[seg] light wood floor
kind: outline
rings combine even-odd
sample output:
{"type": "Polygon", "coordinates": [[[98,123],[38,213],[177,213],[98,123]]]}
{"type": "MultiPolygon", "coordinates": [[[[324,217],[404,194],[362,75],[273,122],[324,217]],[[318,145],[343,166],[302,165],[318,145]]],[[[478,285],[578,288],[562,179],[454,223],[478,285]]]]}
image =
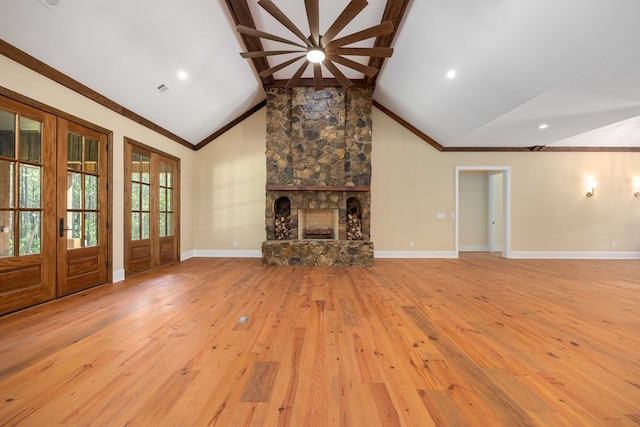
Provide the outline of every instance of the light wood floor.
{"type": "Polygon", "coordinates": [[[457,260],[377,260],[373,268],[261,267],[259,259],[193,259],[0,318],[0,425],[52,426],[56,425],[141,426],[397,426],[521,426],[640,426],[640,261],[508,260],[489,255],[469,254],[457,260]]]}

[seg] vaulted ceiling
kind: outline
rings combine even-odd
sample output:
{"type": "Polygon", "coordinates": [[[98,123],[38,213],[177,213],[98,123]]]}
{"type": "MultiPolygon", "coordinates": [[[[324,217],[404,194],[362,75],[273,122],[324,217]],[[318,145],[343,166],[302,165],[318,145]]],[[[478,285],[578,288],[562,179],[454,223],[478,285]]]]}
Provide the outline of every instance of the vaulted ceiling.
{"type": "MultiPolygon", "coordinates": [[[[337,64],[338,69],[357,84],[375,85],[375,105],[441,150],[487,149],[568,149],[572,147],[625,147],[630,150],[640,149],[640,1],[634,0],[492,0],[371,0],[336,37],[355,33],[389,19],[394,23],[394,33],[358,42],[348,47],[391,46],[394,54],[389,58],[347,57],[380,70],[374,77],[366,77],[362,72],[337,64]]],[[[92,96],[106,96],[108,106],[122,109],[187,146],[203,146],[238,118],[260,106],[265,98],[264,87],[285,85],[299,67],[295,64],[262,78],[257,73],[291,58],[287,55],[269,56],[264,63],[242,58],[239,53],[249,50],[280,50],[288,47],[281,43],[239,34],[235,27],[239,23],[291,40],[300,40],[254,0],[184,0],[171,2],[154,0],[0,0],[0,53],[47,73],[47,66],[64,74],[63,83],[92,96]],[[187,74],[183,80],[178,75],[180,70],[187,74]]],[[[305,34],[310,34],[304,0],[271,0],[305,34]]],[[[322,35],[349,4],[349,0],[319,1],[319,30],[322,35]]],[[[311,66],[302,76],[301,84],[314,84],[311,66]]],[[[336,84],[332,73],[324,67],[325,84],[336,84]]]]}

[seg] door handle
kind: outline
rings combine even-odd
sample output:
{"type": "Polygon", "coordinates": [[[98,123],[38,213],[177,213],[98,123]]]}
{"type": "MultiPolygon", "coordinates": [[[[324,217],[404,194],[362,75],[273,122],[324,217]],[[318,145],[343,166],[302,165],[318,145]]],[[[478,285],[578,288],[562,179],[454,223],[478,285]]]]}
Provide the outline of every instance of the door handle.
{"type": "Polygon", "coordinates": [[[64,237],[65,233],[65,231],[71,231],[74,229],[72,228],[65,228],[64,219],[65,218],[60,218],[59,221],[59,237],[64,237]]]}

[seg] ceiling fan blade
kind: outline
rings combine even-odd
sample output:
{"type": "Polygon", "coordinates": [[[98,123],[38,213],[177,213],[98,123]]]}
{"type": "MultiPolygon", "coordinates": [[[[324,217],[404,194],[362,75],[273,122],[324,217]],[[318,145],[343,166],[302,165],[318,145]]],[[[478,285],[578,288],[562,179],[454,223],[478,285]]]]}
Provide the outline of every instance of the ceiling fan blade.
{"type": "Polygon", "coordinates": [[[351,44],[356,42],[383,35],[393,32],[393,25],[391,21],[385,21],[385,22],[358,32],[349,35],[332,41],[325,46],[326,50],[334,47],[339,47],[351,44]]]}
{"type": "Polygon", "coordinates": [[[291,45],[297,46],[303,48],[307,49],[307,46],[285,39],[284,38],[249,27],[242,25],[237,25],[237,31],[243,34],[257,37],[271,40],[291,45]]]}
{"type": "Polygon", "coordinates": [[[259,51],[241,52],[240,55],[244,58],[251,58],[264,57],[292,53],[303,53],[303,51],[297,50],[280,50],[278,51],[259,51]]]}
{"type": "Polygon", "coordinates": [[[372,47],[370,48],[336,48],[326,51],[326,55],[345,55],[360,56],[383,57],[388,57],[392,56],[393,48],[383,47],[372,47]]]}
{"type": "Polygon", "coordinates": [[[321,64],[319,63],[315,63],[313,64],[314,76],[314,90],[319,91],[323,89],[323,79],[322,75],[321,64]]]}
{"type": "Polygon", "coordinates": [[[315,47],[320,47],[319,40],[319,0],[305,0],[305,6],[307,14],[312,43],[315,47]]]}
{"type": "Polygon", "coordinates": [[[266,77],[271,75],[276,72],[305,57],[306,56],[302,55],[291,59],[271,68],[268,69],[260,72],[259,75],[261,77],[266,77]]]}
{"type": "Polygon", "coordinates": [[[304,61],[304,62],[296,72],[287,83],[285,87],[286,89],[290,89],[296,86],[301,78],[302,75],[308,66],[309,65],[309,61],[304,61]]]}
{"type": "Polygon", "coordinates": [[[339,63],[345,66],[361,72],[370,77],[372,77],[378,73],[378,69],[362,64],[341,56],[335,55],[327,55],[327,59],[331,61],[339,63]]]}
{"type": "Polygon", "coordinates": [[[307,38],[285,14],[270,0],[259,0],[258,4],[284,26],[288,29],[299,38],[304,41],[307,46],[311,47],[311,43],[309,42],[307,38]]]}
{"type": "Polygon", "coordinates": [[[350,2],[343,11],[329,28],[323,35],[323,45],[327,44],[347,25],[369,4],[366,0],[351,0],[350,2]]]}
{"type": "Polygon", "coordinates": [[[324,65],[345,89],[353,86],[353,82],[346,77],[331,61],[324,61],[324,65]]]}

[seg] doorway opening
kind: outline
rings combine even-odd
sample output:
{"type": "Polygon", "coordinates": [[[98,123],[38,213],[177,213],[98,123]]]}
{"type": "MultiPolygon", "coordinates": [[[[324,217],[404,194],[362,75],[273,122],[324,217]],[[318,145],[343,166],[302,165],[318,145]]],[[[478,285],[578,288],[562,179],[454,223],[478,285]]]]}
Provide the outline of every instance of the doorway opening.
{"type": "Polygon", "coordinates": [[[500,252],[504,258],[510,258],[511,254],[510,243],[511,239],[510,232],[510,184],[511,169],[507,166],[457,166],[455,174],[455,252],[457,257],[460,251],[471,250],[494,252],[500,252]]]}

